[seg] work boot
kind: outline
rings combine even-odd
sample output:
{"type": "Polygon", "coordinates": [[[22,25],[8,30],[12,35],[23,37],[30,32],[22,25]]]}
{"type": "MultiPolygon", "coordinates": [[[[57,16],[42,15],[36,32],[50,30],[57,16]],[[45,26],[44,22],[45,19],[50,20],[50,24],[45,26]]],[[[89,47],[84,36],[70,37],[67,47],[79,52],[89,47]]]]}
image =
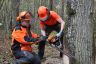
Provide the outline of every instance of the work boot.
{"type": "MultiPolygon", "coordinates": [[[[61,51],[60,53],[60,58],[62,58],[63,57],[63,53],[61,51]]],[[[64,48],[62,47],[59,49],[64,50],[64,48]]]]}

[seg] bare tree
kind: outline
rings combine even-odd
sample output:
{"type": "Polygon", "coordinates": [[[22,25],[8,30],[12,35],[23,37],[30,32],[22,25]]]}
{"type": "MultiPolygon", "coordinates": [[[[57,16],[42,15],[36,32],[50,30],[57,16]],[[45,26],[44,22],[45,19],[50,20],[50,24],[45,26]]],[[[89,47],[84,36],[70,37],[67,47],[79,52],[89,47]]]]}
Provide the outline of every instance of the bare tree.
{"type": "Polygon", "coordinates": [[[62,2],[62,6],[61,13],[63,15],[61,15],[64,20],[64,0],[60,1],[62,2]]]}
{"type": "Polygon", "coordinates": [[[93,59],[95,64],[96,64],[96,0],[94,0],[94,9],[93,7],[94,11],[94,15],[93,13],[94,19],[93,18],[94,23],[93,21],[94,25],[93,31],[94,29],[93,36],[93,59]]]}
{"type": "Polygon", "coordinates": [[[53,0],[50,0],[50,10],[54,9],[53,8],[52,4],[53,6],[53,0]]]}
{"type": "Polygon", "coordinates": [[[12,12],[11,10],[12,14],[12,21],[10,23],[11,27],[15,25],[16,17],[18,16],[19,12],[19,10],[20,0],[11,0],[12,12]]]}

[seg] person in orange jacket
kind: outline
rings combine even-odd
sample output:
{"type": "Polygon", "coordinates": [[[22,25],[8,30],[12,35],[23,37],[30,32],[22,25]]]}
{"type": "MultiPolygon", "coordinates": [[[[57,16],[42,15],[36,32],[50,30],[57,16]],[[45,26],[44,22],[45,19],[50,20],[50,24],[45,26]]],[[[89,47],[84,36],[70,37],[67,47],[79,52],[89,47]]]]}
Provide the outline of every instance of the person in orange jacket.
{"type": "MultiPolygon", "coordinates": [[[[41,34],[44,36],[48,36],[54,29],[57,33],[58,32],[56,36],[59,38],[60,38],[61,44],[62,44],[61,48],[63,51],[64,46],[63,43],[64,45],[63,40],[63,36],[64,32],[63,31],[65,23],[59,15],[54,11],[50,11],[47,7],[43,6],[41,6],[38,8],[38,12],[37,10],[38,17],[40,21],[39,22],[41,30],[41,34]]],[[[39,52],[38,53],[41,59],[42,58],[43,58],[45,46],[45,44],[39,44],[39,45],[38,49],[39,47],[39,52]]],[[[60,51],[60,57],[64,56],[63,55],[62,51],[61,53],[60,51]]]]}
{"type": "Polygon", "coordinates": [[[45,37],[40,37],[36,34],[34,33],[30,30],[31,26],[30,23],[32,20],[32,16],[31,12],[25,11],[23,11],[23,13],[22,11],[16,19],[17,20],[16,24],[17,23],[12,33],[12,47],[11,45],[12,52],[16,59],[16,64],[24,64],[22,63],[31,64],[41,64],[40,59],[38,55],[32,51],[32,49],[31,45],[34,44],[39,43],[37,42],[42,43],[42,41],[46,39],[45,37]]]}

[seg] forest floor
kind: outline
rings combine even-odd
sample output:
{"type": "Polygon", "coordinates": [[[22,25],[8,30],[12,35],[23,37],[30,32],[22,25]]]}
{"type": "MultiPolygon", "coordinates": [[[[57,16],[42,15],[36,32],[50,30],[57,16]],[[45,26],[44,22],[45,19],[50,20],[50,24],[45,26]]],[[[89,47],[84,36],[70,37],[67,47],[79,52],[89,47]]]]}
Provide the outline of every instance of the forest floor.
{"type": "Polygon", "coordinates": [[[13,56],[10,49],[10,43],[8,39],[4,39],[5,36],[3,31],[1,29],[0,32],[0,64],[13,64],[12,60],[13,62],[13,56]]]}
{"type": "MultiPolygon", "coordinates": [[[[3,39],[3,36],[5,35],[1,34],[0,37],[0,64],[14,64],[14,58],[11,52],[10,48],[11,40],[5,39],[3,39]]],[[[53,47],[47,46],[46,45],[44,59],[42,60],[42,64],[62,64],[62,58],[59,57],[59,52],[55,49],[51,48],[53,47]]],[[[37,54],[37,45],[33,45],[33,49],[37,54]]]]}
{"type": "MultiPolygon", "coordinates": [[[[46,45],[44,58],[42,61],[42,64],[64,64],[62,62],[62,58],[59,57],[59,51],[56,51],[58,50],[51,48],[53,47],[47,46],[46,45]]],[[[36,45],[34,49],[38,49],[37,48],[37,47],[36,45]]],[[[36,50],[34,51],[38,52],[36,50]]]]}

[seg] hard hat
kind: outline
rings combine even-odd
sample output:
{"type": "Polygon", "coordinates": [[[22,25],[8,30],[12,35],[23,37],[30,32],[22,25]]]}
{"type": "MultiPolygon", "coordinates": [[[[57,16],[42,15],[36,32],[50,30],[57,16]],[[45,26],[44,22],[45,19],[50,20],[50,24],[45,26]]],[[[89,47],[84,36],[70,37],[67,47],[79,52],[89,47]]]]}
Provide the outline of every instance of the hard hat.
{"type": "Polygon", "coordinates": [[[50,12],[47,7],[43,6],[40,6],[38,9],[37,14],[38,12],[38,16],[41,21],[45,21],[48,20],[50,12]]]}

